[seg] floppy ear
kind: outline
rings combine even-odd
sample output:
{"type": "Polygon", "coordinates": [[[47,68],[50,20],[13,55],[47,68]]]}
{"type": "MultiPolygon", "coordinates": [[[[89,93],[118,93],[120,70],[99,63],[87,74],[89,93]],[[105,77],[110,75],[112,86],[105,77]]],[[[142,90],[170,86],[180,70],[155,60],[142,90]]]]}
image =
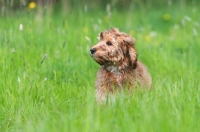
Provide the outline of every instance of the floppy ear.
{"type": "Polygon", "coordinates": [[[135,69],[137,65],[137,53],[134,46],[132,45],[128,45],[128,51],[129,55],[128,53],[129,57],[129,60],[130,58],[129,63],[133,69],[135,69]]]}
{"type": "Polygon", "coordinates": [[[124,41],[129,44],[135,44],[136,42],[135,38],[133,38],[129,36],[125,38],[124,41]]]}
{"type": "Polygon", "coordinates": [[[128,53],[128,55],[127,55],[129,58],[129,63],[131,66],[131,67],[135,69],[137,65],[137,53],[135,48],[134,45],[136,41],[135,39],[129,36],[127,37],[123,40],[125,43],[128,53]]]}

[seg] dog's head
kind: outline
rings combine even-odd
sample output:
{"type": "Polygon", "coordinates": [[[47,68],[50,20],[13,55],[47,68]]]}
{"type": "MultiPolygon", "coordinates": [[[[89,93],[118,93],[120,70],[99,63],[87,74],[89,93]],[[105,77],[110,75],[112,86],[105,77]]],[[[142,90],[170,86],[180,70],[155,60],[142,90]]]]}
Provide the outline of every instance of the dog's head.
{"type": "Polygon", "coordinates": [[[134,46],[135,41],[136,40],[127,34],[122,32],[119,32],[119,30],[115,28],[112,28],[112,29],[101,32],[98,38],[99,40],[99,42],[90,49],[91,55],[95,61],[101,65],[107,66],[114,66],[118,68],[119,70],[122,69],[129,67],[134,68],[136,67],[137,57],[137,53],[134,46]]]}

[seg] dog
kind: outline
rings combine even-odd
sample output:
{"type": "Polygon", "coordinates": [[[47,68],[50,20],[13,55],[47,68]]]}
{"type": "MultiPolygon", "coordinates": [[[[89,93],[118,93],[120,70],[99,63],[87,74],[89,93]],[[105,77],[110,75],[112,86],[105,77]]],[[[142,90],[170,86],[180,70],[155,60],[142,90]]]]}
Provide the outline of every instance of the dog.
{"type": "Polygon", "coordinates": [[[148,89],[150,89],[152,81],[151,77],[147,70],[147,69],[141,62],[137,60],[137,52],[135,48],[135,44],[136,40],[129,35],[123,32],[121,32],[116,28],[111,28],[110,30],[106,30],[100,33],[98,37],[99,42],[90,49],[90,54],[93,59],[101,66],[98,72],[97,73],[97,77],[95,85],[96,89],[95,93],[96,95],[96,101],[102,104],[104,102],[108,99],[109,95],[115,98],[115,95],[117,92],[125,90],[126,88],[130,91],[137,87],[145,87],[148,89]]]}

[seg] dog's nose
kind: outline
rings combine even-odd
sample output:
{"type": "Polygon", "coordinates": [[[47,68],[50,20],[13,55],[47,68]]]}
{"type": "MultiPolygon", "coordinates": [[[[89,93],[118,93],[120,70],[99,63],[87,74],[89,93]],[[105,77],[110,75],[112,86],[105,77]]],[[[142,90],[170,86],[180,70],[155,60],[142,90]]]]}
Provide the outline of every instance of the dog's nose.
{"type": "Polygon", "coordinates": [[[90,50],[91,54],[93,54],[97,51],[95,50],[97,49],[93,48],[91,49],[90,50]]]}

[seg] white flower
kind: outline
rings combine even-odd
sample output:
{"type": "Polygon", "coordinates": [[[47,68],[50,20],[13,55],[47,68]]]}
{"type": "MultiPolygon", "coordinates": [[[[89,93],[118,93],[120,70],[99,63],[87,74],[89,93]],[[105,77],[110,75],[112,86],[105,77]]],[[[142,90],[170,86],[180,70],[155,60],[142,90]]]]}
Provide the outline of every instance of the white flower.
{"type": "Polygon", "coordinates": [[[174,29],[179,29],[179,25],[177,24],[175,24],[174,27],[174,29]]]}
{"type": "Polygon", "coordinates": [[[18,78],[18,82],[21,82],[21,80],[19,76],[18,78]]]}
{"type": "Polygon", "coordinates": [[[107,3],[106,8],[107,13],[111,12],[111,7],[109,3],[108,5],[107,3]]]}
{"type": "Polygon", "coordinates": [[[95,31],[98,31],[100,29],[98,24],[93,24],[93,27],[95,31]]]}
{"type": "Polygon", "coordinates": [[[101,24],[102,22],[102,20],[100,19],[98,19],[98,24],[101,24]]]}
{"type": "Polygon", "coordinates": [[[91,43],[91,39],[87,36],[85,36],[85,39],[90,43],[91,43]]]}
{"type": "Polygon", "coordinates": [[[193,21],[191,20],[193,19],[188,16],[183,17],[186,19],[184,20],[190,21],[188,22],[193,21]]]}
{"type": "Polygon", "coordinates": [[[183,26],[185,26],[185,22],[183,18],[181,21],[181,22],[183,26]]]}
{"type": "Polygon", "coordinates": [[[87,5],[84,6],[84,10],[87,14],[87,9],[88,9],[87,5]]]}
{"type": "Polygon", "coordinates": [[[157,36],[157,32],[153,31],[151,31],[150,34],[151,37],[153,37],[157,36]]]}
{"type": "Polygon", "coordinates": [[[47,81],[47,77],[46,78],[45,76],[44,81],[47,81]]]}
{"type": "Polygon", "coordinates": [[[23,29],[23,25],[21,23],[19,26],[19,30],[22,31],[23,29]]]}
{"type": "Polygon", "coordinates": [[[11,51],[13,54],[15,51],[15,49],[13,47],[11,51]]]}

